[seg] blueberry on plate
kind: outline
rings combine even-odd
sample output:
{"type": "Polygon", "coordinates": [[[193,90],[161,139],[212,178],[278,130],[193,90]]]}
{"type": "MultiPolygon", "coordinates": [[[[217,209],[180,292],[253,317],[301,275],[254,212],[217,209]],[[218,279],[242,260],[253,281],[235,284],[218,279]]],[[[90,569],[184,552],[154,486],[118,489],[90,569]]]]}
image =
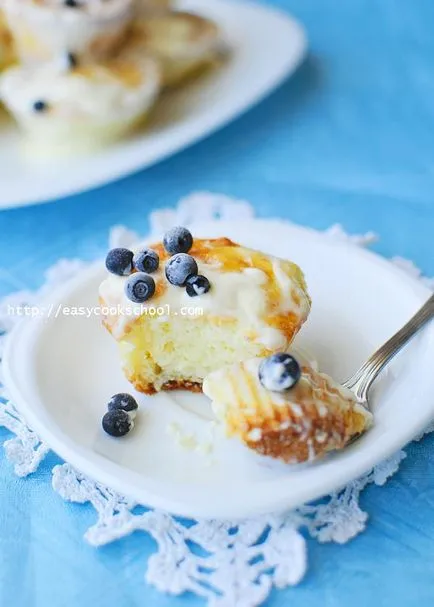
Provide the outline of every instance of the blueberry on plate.
{"type": "Polygon", "coordinates": [[[158,269],[159,265],[159,256],[154,250],[150,249],[144,249],[134,255],[133,263],[136,270],[140,272],[144,272],[149,274],[154,272],[158,269]]]}
{"type": "Polygon", "coordinates": [[[48,111],[49,107],[48,103],[46,101],[42,100],[37,100],[33,102],[33,108],[34,112],[41,113],[48,111]]]}
{"type": "Polygon", "coordinates": [[[167,252],[173,255],[177,253],[187,253],[191,248],[193,244],[193,239],[192,235],[189,230],[183,227],[178,226],[171,229],[166,233],[163,239],[163,244],[167,252]]]}
{"type": "Polygon", "coordinates": [[[192,256],[184,253],[179,253],[172,256],[167,262],[165,267],[165,271],[167,279],[171,284],[178,286],[184,286],[188,278],[193,275],[197,275],[198,269],[197,263],[192,256]]]}
{"type": "Polygon", "coordinates": [[[264,359],[259,366],[259,379],[262,385],[267,389],[271,391],[284,391],[293,387],[299,381],[301,374],[300,366],[294,357],[286,353],[276,353],[264,359]]]}
{"type": "Polygon", "coordinates": [[[134,397],[127,393],[119,393],[112,396],[107,406],[109,412],[113,411],[120,410],[124,411],[129,414],[130,418],[134,419],[138,408],[138,404],[134,397]]]}
{"type": "Polygon", "coordinates": [[[105,262],[107,270],[115,275],[124,276],[131,274],[133,267],[133,252],[125,248],[114,248],[109,251],[106,257],[106,261],[105,262]]]}
{"type": "Polygon", "coordinates": [[[128,413],[120,409],[110,411],[105,414],[102,419],[102,426],[105,432],[111,436],[116,437],[120,437],[124,436],[133,428],[134,424],[128,413]]]}
{"type": "Polygon", "coordinates": [[[155,292],[155,280],[149,275],[142,272],[138,272],[131,275],[127,280],[125,284],[125,293],[128,299],[135,303],[143,303],[152,297],[155,292]]]}
{"type": "Polygon", "coordinates": [[[187,294],[191,297],[199,296],[205,294],[210,290],[211,286],[209,280],[205,276],[201,275],[193,275],[188,277],[185,284],[187,294]]]}

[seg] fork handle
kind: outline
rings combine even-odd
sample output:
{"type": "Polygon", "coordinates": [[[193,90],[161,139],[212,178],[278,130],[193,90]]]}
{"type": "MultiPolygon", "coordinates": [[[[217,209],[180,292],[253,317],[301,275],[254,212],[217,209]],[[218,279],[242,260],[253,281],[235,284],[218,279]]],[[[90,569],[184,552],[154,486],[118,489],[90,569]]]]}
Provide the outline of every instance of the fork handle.
{"type": "Polygon", "coordinates": [[[370,357],[358,371],[350,378],[343,385],[353,391],[359,400],[366,401],[369,389],[374,381],[382,370],[390,361],[416,334],[426,323],[434,317],[434,295],[432,295],[417,313],[394,335],[370,357]]]}

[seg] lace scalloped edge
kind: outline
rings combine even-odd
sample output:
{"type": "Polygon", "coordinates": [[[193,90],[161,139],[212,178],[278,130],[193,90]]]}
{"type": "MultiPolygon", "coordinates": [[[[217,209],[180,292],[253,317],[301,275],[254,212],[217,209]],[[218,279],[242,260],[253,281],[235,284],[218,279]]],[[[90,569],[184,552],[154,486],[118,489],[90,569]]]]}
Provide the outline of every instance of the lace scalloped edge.
{"type": "MultiPolygon", "coordinates": [[[[83,475],[67,463],[55,466],[52,471],[52,487],[64,500],[83,504],[88,503],[96,510],[97,522],[85,532],[85,539],[94,546],[101,546],[127,536],[138,529],[149,534],[156,540],[157,550],[148,560],[146,580],[161,591],[177,595],[190,591],[203,598],[210,607],[256,607],[264,602],[273,587],[282,588],[300,583],[307,569],[307,549],[303,530],[321,542],[345,543],[364,531],[369,515],[360,508],[359,495],[368,484],[382,486],[397,470],[406,453],[401,450],[360,478],[348,484],[343,490],[332,493],[321,500],[284,514],[263,516],[241,522],[200,520],[186,522],[161,511],[146,509],[83,475]]],[[[222,219],[243,221],[255,217],[250,203],[200,191],[182,199],[175,209],[163,209],[150,215],[151,234],[158,235],[171,225],[222,219]]],[[[49,452],[48,448],[29,427],[9,399],[2,378],[0,365],[0,424],[13,435],[3,445],[6,456],[13,466],[16,475],[23,477],[36,472],[49,452]]],[[[20,292],[9,295],[0,302],[0,357],[6,336],[15,322],[6,312],[8,305],[34,304],[61,280],[75,275],[85,264],[79,260],[61,260],[47,271],[44,285],[36,292],[20,292]]],[[[325,231],[328,237],[352,242],[358,246],[366,246],[377,239],[374,233],[349,236],[338,224],[325,231]]],[[[139,238],[137,234],[121,226],[111,229],[110,246],[128,246],[139,238]]],[[[412,262],[394,257],[393,262],[434,289],[434,279],[426,279],[412,262]]],[[[434,425],[425,431],[434,431],[434,425]]]]}

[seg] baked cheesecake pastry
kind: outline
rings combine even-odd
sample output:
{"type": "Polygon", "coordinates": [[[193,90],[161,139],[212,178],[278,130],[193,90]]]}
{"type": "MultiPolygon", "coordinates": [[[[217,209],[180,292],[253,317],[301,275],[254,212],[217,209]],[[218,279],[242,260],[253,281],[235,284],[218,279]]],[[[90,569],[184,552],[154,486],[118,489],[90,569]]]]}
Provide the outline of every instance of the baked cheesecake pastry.
{"type": "Polygon", "coordinates": [[[15,59],[15,51],[12,36],[8,27],[2,11],[0,9],[0,71],[11,65],[15,59]]]}
{"type": "Polygon", "coordinates": [[[74,54],[81,63],[107,58],[123,41],[134,12],[134,0],[0,0],[0,5],[3,9],[14,38],[20,62],[31,63],[50,61],[65,52],[74,54]]]}
{"type": "Polygon", "coordinates": [[[191,13],[171,11],[163,14],[137,20],[133,26],[131,35],[136,37],[143,45],[144,52],[151,54],[161,63],[163,86],[173,86],[179,84],[187,78],[198,73],[203,69],[212,65],[220,57],[222,47],[219,29],[216,24],[209,20],[191,13]]]}
{"type": "Polygon", "coordinates": [[[204,380],[203,391],[212,401],[213,412],[224,427],[228,437],[236,437],[251,449],[262,455],[270,456],[288,463],[301,463],[319,459],[331,451],[343,448],[352,438],[368,429],[372,422],[372,414],[358,403],[354,394],[333,380],[330,376],[316,371],[305,361],[298,363],[294,357],[285,353],[279,353],[265,359],[256,358],[237,363],[209,374],[204,380]]]}
{"type": "Polygon", "coordinates": [[[256,356],[265,356],[276,351],[287,348],[306,319],[310,309],[310,301],[302,272],[296,264],[239,245],[226,238],[192,240],[191,235],[184,238],[184,245],[179,245],[181,238],[170,236],[171,231],[164,241],[144,248],[140,246],[133,251],[115,249],[109,253],[105,264],[111,273],[100,285],[100,302],[106,312],[104,324],[118,342],[123,369],[127,377],[137,390],[150,394],[160,390],[181,389],[200,391],[204,376],[223,366],[256,356]]]}
{"type": "Polygon", "coordinates": [[[125,47],[118,56],[105,63],[83,65],[75,64],[74,58],[67,55],[55,62],[33,67],[21,66],[13,67],[5,71],[0,78],[0,97],[27,137],[31,152],[51,155],[55,153],[72,153],[86,151],[113,141],[131,130],[145,119],[160,90],[160,73],[158,65],[153,59],[134,52],[135,48],[125,47]]]}
{"type": "Polygon", "coordinates": [[[172,0],[135,0],[135,12],[136,16],[141,17],[146,17],[150,15],[163,14],[167,12],[171,9],[172,5],[172,0]]]}

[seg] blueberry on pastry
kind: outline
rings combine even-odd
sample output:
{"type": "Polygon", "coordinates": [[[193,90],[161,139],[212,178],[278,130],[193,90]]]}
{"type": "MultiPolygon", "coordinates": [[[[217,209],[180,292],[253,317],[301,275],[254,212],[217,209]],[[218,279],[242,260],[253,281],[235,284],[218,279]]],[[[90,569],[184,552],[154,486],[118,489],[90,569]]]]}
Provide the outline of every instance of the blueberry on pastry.
{"type": "Polygon", "coordinates": [[[192,275],[187,278],[185,283],[186,289],[187,294],[191,297],[195,297],[203,295],[209,291],[211,287],[209,280],[205,276],[199,275],[192,275]]]}
{"type": "Polygon", "coordinates": [[[75,153],[101,146],[119,138],[144,121],[153,105],[160,90],[160,73],[158,65],[152,58],[144,56],[132,45],[128,45],[114,58],[106,62],[68,67],[63,60],[36,66],[16,66],[5,71],[0,78],[0,97],[32,145],[40,152],[50,155],[61,153],[75,153]]]}
{"type": "Polygon", "coordinates": [[[31,64],[50,61],[55,59],[64,52],[71,52],[79,59],[81,63],[105,59],[117,49],[125,38],[131,20],[134,14],[134,0],[1,0],[1,5],[14,38],[18,55],[21,62],[31,64]]]}
{"type": "Polygon", "coordinates": [[[203,381],[203,392],[211,399],[214,412],[219,421],[224,425],[227,436],[236,437],[251,449],[262,455],[270,456],[288,463],[301,463],[321,458],[331,451],[342,448],[355,436],[369,428],[372,422],[372,416],[357,400],[353,393],[340,385],[327,375],[317,372],[307,362],[299,363],[293,357],[283,352],[267,358],[255,358],[231,365],[209,374],[203,381]]]}
{"type": "Polygon", "coordinates": [[[143,272],[136,272],[128,278],[125,284],[125,296],[131,301],[135,303],[141,304],[150,299],[155,294],[155,281],[151,276],[143,272]]]}
{"type": "Polygon", "coordinates": [[[147,248],[140,251],[134,256],[133,261],[135,269],[140,272],[144,272],[149,274],[154,272],[158,270],[159,264],[159,258],[157,253],[151,249],[147,248]]]}
{"type": "Polygon", "coordinates": [[[299,381],[301,373],[300,366],[296,359],[292,355],[283,352],[279,352],[262,360],[258,372],[258,376],[261,383],[268,390],[281,392],[290,389],[299,381]]]}
{"type": "Polygon", "coordinates": [[[164,247],[168,253],[173,255],[177,253],[188,253],[191,248],[193,244],[193,239],[192,235],[190,231],[184,227],[178,226],[172,228],[165,234],[163,242],[164,247]]]}
{"type": "Polygon", "coordinates": [[[110,272],[117,275],[122,276],[126,276],[132,273],[133,267],[133,253],[128,249],[119,247],[110,250],[107,255],[105,261],[106,269],[110,272]]]}
{"type": "Polygon", "coordinates": [[[151,16],[146,19],[139,19],[134,23],[131,33],[143,47],[144,52],[151,54],[159,61],[162,71],[163,86],[172,86],[177,85],[189,77],[212,65],[221,54],[222,46],[219,29],[216,24],[209,20],[191,13],[171,11],[162,15],[151,16]]]}
{"type": "Polygon", "coordinates": [[[195,260],[192,256],[185,253],[177,253],[170,258],[166,263],[165,268],[166,279],[173,285],[180,286],[184,286],[189,277],[197,275],[198,271],[198,266],[195,260]]]}
{"type": "MultiPolygon", "coordinates": [[[[147,393],[178,388],[200,391],[204,377],[214,370],[249,358],[269,355],[282,350],[286,350],[306,319],[310,310],[310,300],[302,272],[296,264],[239,245],[226,238],[212,239],[195,239],[188,253],[177,253],[173,258],[161,242],[149,246],[159,256],[159,267],[151,276],[155,283],[155,293],[139,307],[125,293],[125,286],[136,274],[126,277],[109,274],[100,287],[100,304],[119,311],[104,318],[104,325],[118,342],[122,365],[126,375],[137,390],[147,393]],[[180,256],[182,261],[167,273],[167,268],[180,256]]],[[[142,251],[144,245],[137,247],[137,251],[142,251]]]]}

